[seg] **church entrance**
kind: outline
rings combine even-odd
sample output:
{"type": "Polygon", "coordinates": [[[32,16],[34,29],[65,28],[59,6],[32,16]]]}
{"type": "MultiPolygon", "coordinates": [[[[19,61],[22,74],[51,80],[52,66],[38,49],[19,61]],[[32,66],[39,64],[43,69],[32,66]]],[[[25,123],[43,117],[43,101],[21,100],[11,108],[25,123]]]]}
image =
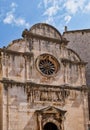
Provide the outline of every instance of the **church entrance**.
{"type": "Polygon", "coordinates": [[[53,123],[49,122],[44,125],[44,129],[42,130],[58,130],[57,126],[53,123]]]}

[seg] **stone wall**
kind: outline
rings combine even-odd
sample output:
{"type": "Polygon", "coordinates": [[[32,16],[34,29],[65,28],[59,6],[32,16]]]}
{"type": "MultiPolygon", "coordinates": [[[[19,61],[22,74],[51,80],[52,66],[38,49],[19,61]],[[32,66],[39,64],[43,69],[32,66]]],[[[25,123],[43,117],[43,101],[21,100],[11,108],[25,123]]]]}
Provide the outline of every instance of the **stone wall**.
{"type": "Polygon", "coordinates": [[[66,90],[66,94],[64,93],[62,93],[60,99],[56,101],[53,101],[55,95],[51,92],[60,91],[64,92],[65,90],[60,89],[59,87],[54,89],[55,88],[48,87],[47,92],[47,97],[45,101],[44,102],[45,97],[44,96],[43,100],[38,97],[39,95],[43,95],[39,92],[45,89],[45,85],[44,87],[41,86],[32,86],[32,88],[29,86],[28,85],[29,91],[25,90],[28,87],[18,84],[11,86],[11,82],[10,84],[6,84],[8,85],[8,89],[4,89],[3,104],[3,130],[18,130],[16,129],[23,130],[38,130],[39,127],[40,129],[40,122],[42,123],[42,127],[44,127],[45,123],[50,121],[53,122],[56,120],[55,117],[56,116],[57,120],[59,117],[59,124],[61,124],[61,129],[67,130],[67,128],[71,130],[75,130],[79,128],[79,129],[83,130],[87,129],[87,115],[88,117],[87,108],[88,110],[87,103],[87,95],[86,95],[82,92],[75,90],[66,90]],[[60,110],[62,114],[65,110],[66,111],[65,115],[62,115],[61,119],[59,114],[57,110],[59,110],[60,110]],[[36,89],[39,87],[38,94],[37,96],[35,93],[35,87],[36,89]],[[50,109],[48,111],[48,107],[49,105],[50,109]],[[30,93],[32,93],[31,95],[27,95],[30,93]],[[30,96],[29,98],[28,100],[28,96],[30,96]],[[37,97],[37,98],[34,97],[38,96],[37,97]],[[55,107],[55,109],[52,108],[55,107]],[[40,118],[41,115],[41,120],[40,118]],[[50,88],[50,92],[49,90],[50,88]],[[51,98],[52,96],[52,100],[51,98]],[[61,98],[61,102],[60,100],[61,98]]]}
{"type": "Polygon", "coordinates": [[[60,85],[64,85],[77,86],[81,86],[86,84],[85,73],[85,63],[81,61],[80,57],[73,51],[69,49],[67,49],[67,47],[62,44],[50,42],[47,45],[47,42],[43,40],[38,40],[34,38],[33,37],[33,42],[32,47],[33,45],[32,51],[29,50],[29,46],[32,42],[31,38],[23,42],[21,40],[22,44],[20,42],[16,41],[3,53],[2,52],[3,61],[2,59],[3,68],[2,66],[3,72],[3,78],[10,79],[8,80],[13,80],[25,82],[25,80],[29,81],[36,82],[39,84],[45,84],[60,85]],[[50,76],[43,75],[40,70],[38,65],[41,58],[42,57],[46,58],[48,60],[52,59],[50,60],[56,59],[55,66],[59,67],[58,68],[58,72],[54,74],[56,75],[50,77],[50,76]],[[23,49],[26,48],[25,50],[23,49]],[[16,51],[17,50],[19,51],[16,51]]]}
{"type": "Polygon", "coordinates": [[[82,30],[68,31],[64,32],[63,36],[69,41],[68,45],[69,46],[67,47],[72,49],[80,55],[81,59],[85,61],[86,63],[87,61],[86,72],[86,77],[88,86],[90,86],[90,30],[88,29],[86,30],[82,30]]]}

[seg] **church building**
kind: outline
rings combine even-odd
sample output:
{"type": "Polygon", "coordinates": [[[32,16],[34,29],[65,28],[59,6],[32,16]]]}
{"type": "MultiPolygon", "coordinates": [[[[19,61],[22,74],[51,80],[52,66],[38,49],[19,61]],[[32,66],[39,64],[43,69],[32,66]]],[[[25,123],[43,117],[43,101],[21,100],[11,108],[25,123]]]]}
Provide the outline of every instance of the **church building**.
{"type": "Polygon", "coordinates": [[[0,48],[0,130],[88,130],[89,117],[88,108],[88,99],[86,78],[85,74],[86,68],[86,64],[75,51],[67,47],[69,41],[54,27],[45,23],[39,23],[32,26],[29,30],[25,29],[22,33],[22,38],[13,41],[6,47],[0,48]]]}

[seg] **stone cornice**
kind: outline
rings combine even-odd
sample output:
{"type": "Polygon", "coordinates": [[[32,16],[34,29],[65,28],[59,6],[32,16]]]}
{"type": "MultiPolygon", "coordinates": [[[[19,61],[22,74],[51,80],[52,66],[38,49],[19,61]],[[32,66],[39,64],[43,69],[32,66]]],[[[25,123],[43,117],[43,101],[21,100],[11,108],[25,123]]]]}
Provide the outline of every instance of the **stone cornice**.
{"type": "Polygon", "coordinates": [[[30,56],[34,54],[31,52],[19,52],[7,49],[1,48],[0,47],[0,52],[1,52],[8,54],[17,55],[30,56]]]}
{"type": "Polygon", "coordinates": [[[22,37],[29,39],[34,38],[41,40],[44,40],[53,42],[61,44],[63,42],[61,38],[61,40],[59,39],[57,39],[53,38],[40,35],[33,33],[29,32],[31,31],[25,30],[24,30],[22,34],[22,37]]]}
{"type": "Polygon", "coordinates": [[[38,87],[49,88],[56,88],[66,90],[72,90],[83,91],[87,91],[88,89],[86,85],[82,86],[77,86],[75,87],[67,85],[54,85],[42,84],[38,84],[30,81],[22,82],[12,80],[4,79],[2,80],[0,80],[0,82],[4,84],[6,86],[8,86],[9,84],[12,85],[10,86],[15,85],[19,86],[20,85],[25,87],[26,86],[30,86],[32,88],[36,88],[34,87],[40,88],[38,87]]]}
{"type": "Polygon", "coordinates": [[[62,63],[69,63],[79,65],[86,65],[87,63],[88,62],[78,61],[72,61],[68,59],[63,58],[61,59],[62,63]]]}

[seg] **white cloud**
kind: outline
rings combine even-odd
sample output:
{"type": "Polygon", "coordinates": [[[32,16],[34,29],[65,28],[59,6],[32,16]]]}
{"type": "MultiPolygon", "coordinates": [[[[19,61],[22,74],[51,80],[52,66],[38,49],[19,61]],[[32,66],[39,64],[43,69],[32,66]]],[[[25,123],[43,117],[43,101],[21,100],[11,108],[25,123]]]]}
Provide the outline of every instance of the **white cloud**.
{"type": "Polygon", "coordinates": [[[9,12],[15,12],[16,9],[18,5],[14,2],[12,2],[10,6],[11,7],[11,11],[9,12]]]}
{"type": "Polygon", "coordinates": [[[44,3],[45,8],[47,8],[50,3],[53,3],[53,5],[55,0],[45,0],[43,1],[44,3]]]}
{"type": "MultiPolygon", "coordinates": [[[[90,0],[40,0],[39,5],[38,3],[38,8],[42,8],[41,11],[43,11],[42,15],[44,20],[43,21],[47,23],[55,25],[55,24],[60,23],[58,24],[62,23],[63,25],[68,24],[71,20],[72,18],[73,20],[73,16],[78,14],[78,12],[85,13],[90,12],[90,3],[88,1],[90,0]],[[61,21],[59,22],[56,21],[61,21]]],[[[4,17],[3,22],[6,24],[10,24],[18,26],[23,26],[28,27],[31,25],[25,20],[26,19],[19,16],[18,17],[16,12],[18,7],[18,5],[14,2],[12,2],[10,6],[10,10],[5,14],[4,12],[4,17]]]]}
{"type": "Polygon", "coordinates": [[[85,0],[67,0],[64,4],[64,6],[69,13],[74,14],[78,12],[78,11],[83,9],[85,0]]]}
{"type": "Polygon", "coordinates": [[[45,22],[47,23],[51,23],[54,24],[54,18],[52,17],[48,17],[45,22]]]}
{"type": "Polygon", "coordinates": [[[67,25],[69,23],[72,17],[70,15],[66,15],[64,19],[67,25]]]}
{"type": "Polygon", "coordinates": [[[58,5],[59,7],[59,4],[63,1],[65,0],[43,0],[44,6],[46,8],[51,5],[53,6],[58,5]]]}
{"type": "Polygon", "coordinates": [[[24,26],[28,28],[30,27],[30,25],[25,19],[20,17],[16,17],[15,13],[16,13],[17,4],[13,2],[11,4],[11,10],[8,12],[6,14],[3,20],[4,25],[5,24],[9,24],[17,26],[24,26]]]}
{"type": "Polygon", "coordinates": [[[17,6],[18,5],[14,2],[12,2],[10,6],[13,8],[16,8],[17,6]]]}
{"type": "Polygon", "coordinates": [[[58,6],[53,6],[51,7],[50,7],[45,11],[43,15],[45,15],[50,16],[50,17],[54,15],[58,12],[59,8],[58,6]]]}
{"type": "Polygon", "coordinates": [[[83,12],[87,13],[90,12],[90,1],[85,7],[83,11],[83,12]]]}
{"type": "Polygon", "coordinates": [[[58,21],[56,20],[58,17],[59,21],[62,15],[63,15],[62,19],[60,20],[63,21],[64,24],[68,24],[70,22],[74,15],[75,15],[79,12],[83,13],[88,12],[90,11],[90,3],[88,3],[88,0],[42,0],[42,4],[44,12],[43,10],[43,16],[45,16],[44,19],[47,19],[45,21],[51,24],[52,24],[52,20],[54,24],[56,22],[58,21]]]}
{"type": "Polygon", "coordinates": [[[49,0],[44,0],[44,4],[45,8],[47,7],[49,0]]]}
{"type": "Polygon", "coordinates": [[[37,7],[40,8],[42,7],[42,2],[40,2],[37,7]]]}
{"type": "Polygon", "coordinates": [[[7,15],[3,20],[4,23],[7,24],[12,24],[14,20],[14,18],[13,14],[11,14],[7,13],[7,15]]]}
{"type": "Polygon", "coordinates": [[[16,18],[18,19],[14,19],[15,24],[18,26],[24,26],[28,28],[30,27],[30,24],[29,23],[24,20],[26,19],[20,18],[16,18]]]}
{"type": "Polygon", "coordinates": [[[20,18],[16,18],[13,13],[9,12],[11,13],[7,13],[5,18],[3,20],[4,24],[10,24],[18,26],[24,26],[28,28],[30,27],[30,24],[29,23],[25,21],[25,19],[18,17],[20,18]]]}
{"type": "Polygon", "coordinates": [[[51,24],[55,23],[54,22],[54,18],[57,14],[60,9],[59,3],[60,4],[59,2],[62,0],[45,0],[43,1],[45,9],[43,13],[43,16],[47,17],[46,18],[45,22],[51,24]]]}

